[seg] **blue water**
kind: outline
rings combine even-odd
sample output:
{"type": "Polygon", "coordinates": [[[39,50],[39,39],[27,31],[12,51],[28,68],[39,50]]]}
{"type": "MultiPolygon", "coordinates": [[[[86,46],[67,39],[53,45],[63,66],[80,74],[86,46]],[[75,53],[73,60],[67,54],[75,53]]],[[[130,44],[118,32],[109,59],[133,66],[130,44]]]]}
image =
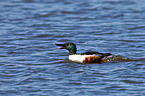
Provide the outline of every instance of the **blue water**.
{"type": "Polygon", "coordinates": [[[0,96],[144,96],[145,92],[145,0],[0,0],[0,96]],[[101,64],[80,64],[68,61],[68,52],[65,50],[57,50],[55,44],[57,42],[73,42],[77,44],[78,53],[84,52],[87,50],[92,50],[105,53],[105,52],[109,52],[115,55],[120,55],[133,60],[124,62],[112,62],[101,64]]]}

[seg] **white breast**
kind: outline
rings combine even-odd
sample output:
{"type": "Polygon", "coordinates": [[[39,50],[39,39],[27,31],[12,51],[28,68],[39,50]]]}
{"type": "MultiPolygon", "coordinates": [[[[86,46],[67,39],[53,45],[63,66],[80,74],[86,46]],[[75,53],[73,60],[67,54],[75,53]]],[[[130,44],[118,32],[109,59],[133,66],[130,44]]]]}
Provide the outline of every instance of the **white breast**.
{"type": "Polygon", "coordinates": [[[85,59],[86,57],[91,56],[95,56],[93,55],[69,55],[69,60],[82,63],[85,59]]]}

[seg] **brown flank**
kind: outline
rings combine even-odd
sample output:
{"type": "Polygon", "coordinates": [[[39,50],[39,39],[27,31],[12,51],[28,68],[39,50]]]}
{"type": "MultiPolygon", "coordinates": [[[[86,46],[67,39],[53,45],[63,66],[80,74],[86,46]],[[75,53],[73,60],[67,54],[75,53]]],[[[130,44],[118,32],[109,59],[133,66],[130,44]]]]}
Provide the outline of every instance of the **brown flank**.
{"type": "Polygon", "coordinates": [[[86,63],[100,63],[101,62],[101,58],[97,56],[88,56],[88,58],[87,56],[83,62],[86,63]]]}

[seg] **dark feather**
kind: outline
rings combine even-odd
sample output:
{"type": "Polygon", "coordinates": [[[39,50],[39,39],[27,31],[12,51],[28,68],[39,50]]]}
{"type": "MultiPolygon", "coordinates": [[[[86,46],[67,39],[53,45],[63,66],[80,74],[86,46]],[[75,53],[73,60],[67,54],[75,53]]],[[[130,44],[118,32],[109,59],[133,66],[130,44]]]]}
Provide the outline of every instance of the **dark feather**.
{"type": "Polygon", "coordinates": [[[94,51],[88,51],[81,54],[82,55],[93,55],[93,54],[98,56],[102,58],[104,58],[106,56],[111,56],[113,54],[109,53],[101,53],[94,51]]]}

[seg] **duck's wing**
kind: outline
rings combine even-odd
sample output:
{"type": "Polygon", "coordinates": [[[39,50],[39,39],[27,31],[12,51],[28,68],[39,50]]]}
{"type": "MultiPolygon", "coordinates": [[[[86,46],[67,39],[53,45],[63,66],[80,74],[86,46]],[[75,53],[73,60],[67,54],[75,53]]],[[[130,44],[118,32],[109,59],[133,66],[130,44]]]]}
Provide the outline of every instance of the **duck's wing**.
{"type": "Polygon", "coordinates": [[[107,56],[111,56],[113,54],[109,53],[102,53],[94,51],[88,51],[81,54],[82,55],[96,55],[103,58],[103,57],[107,56]]]}

